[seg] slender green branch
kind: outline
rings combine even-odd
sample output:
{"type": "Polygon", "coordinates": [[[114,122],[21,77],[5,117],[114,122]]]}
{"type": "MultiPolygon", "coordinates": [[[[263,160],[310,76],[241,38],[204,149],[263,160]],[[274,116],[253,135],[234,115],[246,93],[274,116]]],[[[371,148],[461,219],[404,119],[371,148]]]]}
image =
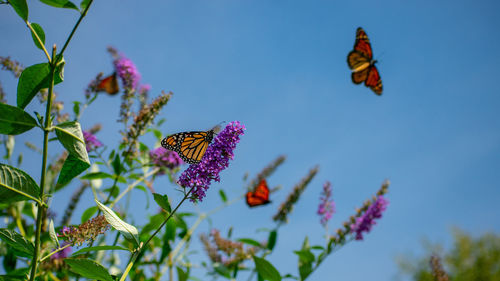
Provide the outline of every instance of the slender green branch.
{"type": "Polygon", "coordinates": [[[148,239],[145,243],[141,244],[140,248],[132,255],[130,259],[127,267],[122,275],[120,279],[120,281],[124,281],[128,275],[129,272],[135,263],[143,250],[146,248],[149,243],[158,233],[165,225],[171,217],[175,214],[178,209],[182,204],[189,196],[194,188],[193,186],[184,196],[183,198],[174,209],[168,216],[164,221],[148,239]]]}
{"type": "MultiPolygon", "coordinates": [[[[44,141],[42,157],[42,165],[40,185],[40,199],[42,203],[46,200],[44,198],[45,196],[44,192],[45,184],[47,163],[48,145],[48,137],[49,131],[45,129],[51,126],[51,118],[50,114],[51,110],[53,93],[56,64],[54,63],[56,55],[56,47],[54,44],[52,51],[52,61],[50,64],[50,72],[48,96],[45,118],[44,131],[44,141]]],[[[44,204],[38,204],[37,218],[36,222],[35,237],[35,242],[34,253],[31,265],[30,281],[34,281],[37,269],[39,252],[40,252],[40,238],[43,214],[45,210],[44,204]]]]}
{"type": "Polygon", "coordinates": [[[42,49],[47,57],[49,62],[49,64],[52,60],[44,44],[40,38],[31,25],[32,24],[28,21],[26,21],[26,24],[32,33],[35,37],[37,41],[42,48],[42,49]]]}
{"type": "Polygon", "coordinates": [[[62,57],[64,52],[72,38],[76,30],[83,19],[86,15],[93,1],[94,0],[90,0],[87,6],[83,12],[81,14],[77,22],[73,28],[70,34],[62,48],[60,53],[60,57],[62,57]]]}
{"type": "Polygon", "coordinates": [[[48,258],[54,254],[67,248],[70,247],[70,244],[68,244],[55,250],[42,258],[41,258],[39,262],[43,262],[44,260],[48,258]]]}

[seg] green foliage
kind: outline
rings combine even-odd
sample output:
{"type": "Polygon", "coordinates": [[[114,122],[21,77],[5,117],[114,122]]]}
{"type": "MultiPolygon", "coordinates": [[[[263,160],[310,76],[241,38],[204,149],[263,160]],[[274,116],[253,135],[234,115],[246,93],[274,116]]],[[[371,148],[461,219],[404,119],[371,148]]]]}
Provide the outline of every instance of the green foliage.
{"type": "Polygon", "coordinates": [[[452,248],[444,252],[439,244],[431,245],[426,247],[427,254],[421,258],[417,258],[403,257],[399,262],[400,269],[403,274],[411,276],[412,280],[419,281],[435,281],[430,264],[430,257],[434,254],[439,254],[445,270],[450,280],[457,281],[493,281],[500,280],[500,235],[493,233],[486,233],[476,238],[456,228],[453,232],[454,243],[452,248]]]}
{"type": "MultiPolygon", "coordinates": [[[[39,63],[26,68],[21,74],[19,78],[17,89],[17,106],[23,109],[27,106],[39,91],[44,88],[48,88],[50,83],[50,63],[39,63]]],[[[56,69],[54,84],[55,85],[63,81],[63,69],[64,63],[61,63],[56,69]]]]}
{"type": "Polygon", "coordinates": [[[254,260],[256,269],[259,274],[264,280],[275,281],[279,281],[281,280],[281,276],[277,269],[269,262],[265,259],[254,256],[253,258],[254,260]]]}
{"type": "Polygon", "coordinates": [[[162,195],[157,193],[153,193],[153,196],[156,203],[164,210],[170,213],[171,211],[171,207],[167,195],[162,195]]]}
{"type": "Polygon", "coordinates": [[[27,257],[32,257],[34,252],[34,248],[31,242],[26,240],[23,236],[16,232],[5,228],[1,228],[0,231],[0,239],[2,240],[12,248],[18,256],[27,257]]]}
{"type": "Polygon", "coordinates": [[[36,37],[38,36],[38,37],[44,46],[45,42],[45,33],[43,29],[39,24],[35,23],[31,23],[31,26],[35,32],[31,31],[31,34],[35,45],[40,49],[43,50],[44,48],[39,42],[36,37]],[[36,36],[35,34],[36,32],[36,36]]]}
{"type": "Polygon", "coordinates": [[[83,277],[91,279],[95,279],[105,281],[113,281],[112,276],[108,273],[107,269],[100,264],[95,261],[87,259],[72,258],[68,258],[63,261],[70,266],[71,271],[75,272],[83,277]]]}
{"type": "Polygon", "coordinates": [[[0,203],[15,202],[30,199],[39,202],[39,198],[40,188],[36,183],[28,174],[21,170],[5,164],[0,164],[0,203]]]}
{"type": "Polygon", "coordinates": [[[95,201],[99,209],[101,210],[109,224],[123,235],[128,241],[134,242],[135,246],[139,246],[138,230],[133,226],[125,222],[118,217],[115,212],[98,201],[96,199],[95,201]]]}
{"type": "Polygon", "coordinates": [[[36,126],[37,126],[37,121],[30,115],[21,108],[16,107],[2,103],[0,103],[0,134],[13,135],[20,134],[29,130],[36,126]]]}
{"type": "Polygon", "coordinates": [[[67,0],[39,0],[42,2],[53,7],[59,8],[63,8],[74,9],[78,11],[79,11],[78,7],[73,3],[67,0]]]}
{"type": "Polygon", "coordinates": [[[8,0],[9,4],[13,7],[16,13],[26,22],[28,18],[28,6],[26,0],[8,0]]]}

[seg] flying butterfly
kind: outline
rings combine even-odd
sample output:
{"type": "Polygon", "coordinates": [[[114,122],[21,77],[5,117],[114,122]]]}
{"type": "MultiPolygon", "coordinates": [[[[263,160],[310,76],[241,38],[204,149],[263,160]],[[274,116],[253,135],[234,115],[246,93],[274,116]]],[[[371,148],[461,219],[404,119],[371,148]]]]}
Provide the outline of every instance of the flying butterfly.
{"type": "Polygon", "coordinates": [[[96,91],[103,91],[109,94],[110,95],[114,95],[118,93],[119,91],[119,86],[116,72],[111,75],[102,79],[99,83],[96,88],[96,91]]]}
{"type": "Polygon", "coordinates": [[[205,153],[208,146],[212,141],[215,134],[217,134],[220,130],[220,126],[218,125],[210,130],[206,131],[200,131],[182,132],[171,135],[165,138],[161,141],[161,145],[165,148],[177,152],[183,161],[189,164],[196,164],[200,163],[205,153]]]}
{"type": "Polygon", "coordinates": [[[246,193],[246,202],[249,207],[254,207],[267,204],[271,202],[269,199],[269,189],[267,183],[265,179],[262,179],[259,184],[255,187],[254,191],[250,191],[246,193]]]}
{"type": "Polygon", "coordinates": [[[358,84],[364,82],[366,87],[371,88],[376,95],[381,95],[383,89],[380,74],[375,66],[376,60],[373,60],[373,55],[371,46],[366,32],[360,27],[358,27],[356,33],[356,38],[353,50],[347,55],[347,62],[352,71],[352,75],[351,76],[353,83],[358,84]]]}

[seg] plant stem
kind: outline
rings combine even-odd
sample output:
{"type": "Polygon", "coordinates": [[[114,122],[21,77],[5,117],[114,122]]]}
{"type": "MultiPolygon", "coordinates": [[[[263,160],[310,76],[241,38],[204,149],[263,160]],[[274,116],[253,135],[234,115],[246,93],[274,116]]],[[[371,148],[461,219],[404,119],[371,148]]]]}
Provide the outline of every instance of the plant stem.
{"type": "Polygon", "coordinates": [[[54,254],[67,248],[71,246],[72,245],[68,244],[55,250],[44,257],[40,259],[40,263],[41,262],[48,258],[54,254]]]}
{"type": "Polygon", "coordinates": [[[90,0],[87,6],[83,12],[81,14],[77,22],[73,28],[62,49],[61,48],[60,56],[62,57],[63,54],[68,45],[72,38],[74,34],[80,23],[86,15],[93,1],[94,0],[90,0]]]}
{"type": "Polygon", "coordinates": [[[194,188],[193,186],[185,195],[184,197],[178,204],[165,220],[157,229],[148,239],[145,243],[142,244],[138,250],[134,253],[130,259],[127,267],[120,279],[120,281],[124,281],[134,264],[138,259],[138,258],[142,251],[146,248],[149,243],[158,233],[178,209],[186,199],[187,199],[194,188]]]}
{"type": "Polygon", "coordinates": [[[44,193],[46,170],[47,165],[48,143],[48,137],[49,131],[48,129],[51,125],[51,118],[50,114],[51,110],[54,84],[54,80],[56,67],[55,59],[56,55],[56,47],[54,44],[52,51],[52,59],[50,65],[50,80],[46,110],[44,128],[44,141],[42,157],[42,167],[40,185],[40,195],[39,197],[42,204],[38,204],[37,218],[36,223],[35,238],[35,242],[34,253],[31,265],[30,281],[34,281],[37,269],[39,252],[40,252],[40,237],[42,221],[43,214],[45,210],[44,201],[45,194],[44,193]]]}

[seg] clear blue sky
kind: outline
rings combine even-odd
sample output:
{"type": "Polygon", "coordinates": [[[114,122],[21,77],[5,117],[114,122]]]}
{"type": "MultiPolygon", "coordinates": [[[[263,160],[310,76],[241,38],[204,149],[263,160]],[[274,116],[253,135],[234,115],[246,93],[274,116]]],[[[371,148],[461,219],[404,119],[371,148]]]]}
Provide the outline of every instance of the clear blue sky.
{"type": "MultiPolygon", "coordinates": [[[[270,218],[291,187],[315,164],[320,164],[320,171],[296,207],[289,224],[282,228],[277,250],[269,258],[282,273],[296,273],[297,258],[291,251],[299,248],[304,235],[308,235],[314,244],[322,243],[323,230],[315,213],[322,184],[327,179],[333,183],[337,211],[330,224],[331,229],[337,228],[387,177],[392,183],[388,197],[390,204],[383,218],[363,242],[350,244],[329,258],[309,280],[392,280],[397,274],[395,259],[399,253],[420,252],[422,236],[450,246],[450,227],[458,226],[476,235],[489,231],[499,231],[500,118],[499,65],[499,1],[231,1],[120,1],[96,1],[66,52],[65,82],[55,88],[69,112],[72,100],[83,100],[83,90],[97,72],[112,72],[111,60],[106,51],[108,44],[116,47],[135,62],[142,75],[142,82],[151,84],[153,96],[163,90],[174,91],[174,97],[162,113],[167,120],[163,127],[165,134],[186,130],[206,129],[222,121],[240,120],[247,128],[232,164],[222,175],[222,183],[213,186],[204,202],[196,207],[188,204],[181,210],[208,210],[220,203],[216,190],[222,186],[231,198],[243,193],[242,175],[248,171],[252,176],[279,154],[287,154],[287,162],[268,180],[271,185],[282,184],[285,189],[273,195],[273,204],[252,211],[241,203],[214,217],[213,225],[225,233],[233,225],[236,237],[254,236],[255,228],[273,225],[270,218]],[[345,57],[353,45],[357,26],[362,26],[370,38],[384,85],[384,94],[378,98],[367,87],[352,85],[345,57]]],[[[26,66],[44,61],[43,53],[34,48],[29,32],[9,6],[1,5],[0,12],[1,56],[11,55],[26,66]]],[[[30,1],[30,19],[45,28],[47,47],[56,42],[60,47],[78,17],[77,11],[49,8],[37,1],[30,1]]],[[[85,130],[100,121],[105,128],[97,137],[111,147],[119,141],[118,98],[102,97],[81,119],[85,130]]],[[[17,151],[25,153],[24,169],[39,178],[41,157],[26,150],[21,143],[41,140],[41,133],[34,131],[17,138],[17,151]]],[[[0,77],[10,104],[15,104],[16,81],[3,70],[0,77]]],[[[61,214],[72,187],[54,198],[65,203],[53,208],[61,214]]],[[[160,179],[155,188],[176,198],[169,185],[160,179]]],[[[144,224],[145,212],[133,214],[136,225],[144,224]]],[[[135,203],[140,210],[144,204],[145,194],[138,192],[135,203]]],[[[35,103],[26,109],[41,111],[35,103]]],[[[192,260],[206,259],[202,252],[192,260]]],[[[91,196],[88,192],[85,199],[91,205],[91,196]]],[[[53,143],[52,152],[60,148],[53,143]]],[[[209,229],[206,223],[200,230],[209,229]]]]}

